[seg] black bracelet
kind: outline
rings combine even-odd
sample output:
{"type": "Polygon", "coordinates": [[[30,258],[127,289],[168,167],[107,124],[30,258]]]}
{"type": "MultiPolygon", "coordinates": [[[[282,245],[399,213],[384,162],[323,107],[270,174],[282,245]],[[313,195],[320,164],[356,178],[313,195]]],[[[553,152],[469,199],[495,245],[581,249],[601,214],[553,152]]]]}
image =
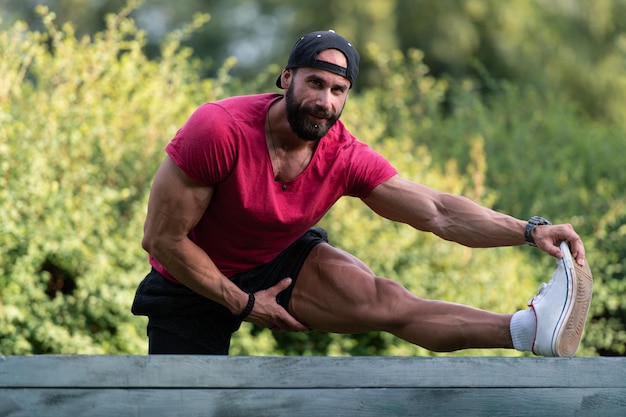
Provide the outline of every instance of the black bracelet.
{"type": "Polygon", "coordinates": [[[252,312],[255,302],[255,297],[253,293],[249,293],[249,297],[248,302],[242,313],[237,317],[239,320],[243,320],[252,312]]]}

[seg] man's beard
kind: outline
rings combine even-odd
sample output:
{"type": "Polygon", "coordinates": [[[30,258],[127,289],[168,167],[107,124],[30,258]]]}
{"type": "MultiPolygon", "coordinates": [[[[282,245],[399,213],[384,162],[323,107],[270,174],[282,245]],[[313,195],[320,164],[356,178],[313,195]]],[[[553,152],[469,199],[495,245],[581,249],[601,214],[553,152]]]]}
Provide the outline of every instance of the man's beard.
{"type": "Polygon", "coordinates": [[[287,114],[287,118],[291,128],[297,136],[306,141],[317,141],[326,135],[330,129],[337,121],[341,115],[341,111],[338,113],[333,113],[324,109],[319,106],[305,106],[297,102],[295,96],[294,89],[291,84],[287,90],[285,95],[287,114]],[[318,118],[324,118],[326,122],[320,123],[312,122],[306,115],[311,115],[318,118]]]}

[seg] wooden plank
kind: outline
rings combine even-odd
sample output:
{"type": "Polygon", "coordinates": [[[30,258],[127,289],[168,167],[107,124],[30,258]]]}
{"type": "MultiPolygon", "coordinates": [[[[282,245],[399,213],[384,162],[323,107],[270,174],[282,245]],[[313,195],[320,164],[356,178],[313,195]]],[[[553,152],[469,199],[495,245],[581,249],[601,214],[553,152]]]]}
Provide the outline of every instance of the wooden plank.
{"type": "Polygon", "coordinates": [[[588,388],[626,388],[626,358],[534,358],[464,357],[239,357],[192,356],[13,356],[0,358],[0,387],[28,388],[63,387],[86,388],[254,388],[262,389],[281,388],[430,388],[471,387],[588,388]]]}
{"type": "Polygon", "coordinates": [[[435,358],[375,357],[237,357],[193,356],[51,356],[0,357],[0,416],[14,417],[35,416],[134,416],[138,417],[205,416],[227,417],[272,416],[308,417],[313,416],[493,416],[626,416],[626,358],[557,358],[439,357],[435,358]]]}
{"type": "Polygon", "coordinates": [[[626,415],[626,389],[591,388],[541,388],[497,389],[475,388],[403,388],[393,389],[350,389],[133,389],[129,390],[115,389],[0,389],[0,415],[7,417],[28,417],[44,415],[50,417],[87,416],[183,417],[196,416],[241,417],[275,416],[306,417],[318,416],[329,417],[348,416],[352,417],[423,416],[455,417],[462,416],[517,416],[521,417],[552,416],[622,417],[626,415]]]}

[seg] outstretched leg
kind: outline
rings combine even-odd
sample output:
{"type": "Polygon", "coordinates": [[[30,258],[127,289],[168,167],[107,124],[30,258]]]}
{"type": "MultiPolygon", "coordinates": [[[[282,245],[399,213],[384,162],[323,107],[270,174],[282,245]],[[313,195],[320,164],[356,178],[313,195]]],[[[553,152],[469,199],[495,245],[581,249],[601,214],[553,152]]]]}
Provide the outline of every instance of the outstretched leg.
{"type": "Polygon", "coordinates": [[[290,312],[300,321],[315,329],[338,333],[359,333],[369,331],[386,331],[412,343],[434,351],[450,351],[468,348],[513,348],[509,329],[511,315],[498,314],[463,305],[448,302],[422,299],[412,294],[398,283],[375,275],[364,263],[352,255],[326,244],[319,244],[311,252],[302,268],[295,285],[289,307],[290,312]]]}

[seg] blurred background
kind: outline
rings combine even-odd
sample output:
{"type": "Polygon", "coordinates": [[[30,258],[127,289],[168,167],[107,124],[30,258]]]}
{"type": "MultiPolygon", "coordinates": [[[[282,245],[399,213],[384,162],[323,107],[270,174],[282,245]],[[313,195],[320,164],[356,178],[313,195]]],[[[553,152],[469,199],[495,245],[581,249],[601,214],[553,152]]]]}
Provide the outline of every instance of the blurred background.
{"type": "MultiPolygon", "coordinates": [[[[625,203],[626,107],[626,0],[300,0],[182,0],[175,2],[160,0],[0,0],[0,350],[0,354],[76,353],[146,353],[145,319],[131,316],[129,309],[136,286],[147,271],[146,254],[139,248],[150,182],[169,139],[198,104],[232,95],[275,91],[274,83],[296,39],[309,31],[333,29],[353,42],[362,55],[361,73],[342,118],[353,133],[388,157],[405,177],[474,199],[480,203],[524,219],[536,214],[574,225],[584,239],[595,280],[595,292],[581,355],[626,355],[625,203]]],[[[321,224],[331,232],[332,242],[364,259],[377,273],[399,281],[420,296],[445,299],[508,313],[524,307],[542,281],[549,281],[554,261],[528,247],[471,250],[374,218],[360,202],[347,199],[330,212],[321,224]]],[[[233,340],[232,354],[433,355],[385,334],[371,333],[361,335],[277,334],[245,324],[233,340]]],[[[470,350],[455,355],[519,355],[508,351],[470,350]]]]}
{"type": "MultiPolygon", "coordinates": [[[[130,15],[146,33],[146,52],[151,58],[159,54],[159,44],[168,33],[190,22],[197,13],[210,14],[210,22],[187,38],[184,44],[192,47],[194,56],[202,60],[205,74],[214,74],[228,57],[236,57],[237,65],[231,72],[238,77],[250,78],[270,64],[283,65],[296,38],[313,30],[334,29],[364,50],[370,44],[383,51],[418,49],[424,52],[424,61],[432,75],[459,78],[484,70],[493,78],[533,84],[542,89],[560,89],[595,116],[623,119],[626,93],[625,52],[626,1],[621,0],[514,0],[503,2],[496,0],[364,0],[360,1],[304,0],[296,2],[285,0],[183,0],[175,2],[163,0],[140,1],[130,15]]],[[[44,4],[55,12],[57,23],[72,22],[78,36],[93,34],[105,28],[105,14],[118,12],[129,3],[123,0],[1,0],[0,7],[3,28],[22,18],[35,30],[43,27],[35,12],[35,5],[44,4]]],[[[381,83],[372,67],[374,63],[365,55],[359,89],[381,83]]]]}

